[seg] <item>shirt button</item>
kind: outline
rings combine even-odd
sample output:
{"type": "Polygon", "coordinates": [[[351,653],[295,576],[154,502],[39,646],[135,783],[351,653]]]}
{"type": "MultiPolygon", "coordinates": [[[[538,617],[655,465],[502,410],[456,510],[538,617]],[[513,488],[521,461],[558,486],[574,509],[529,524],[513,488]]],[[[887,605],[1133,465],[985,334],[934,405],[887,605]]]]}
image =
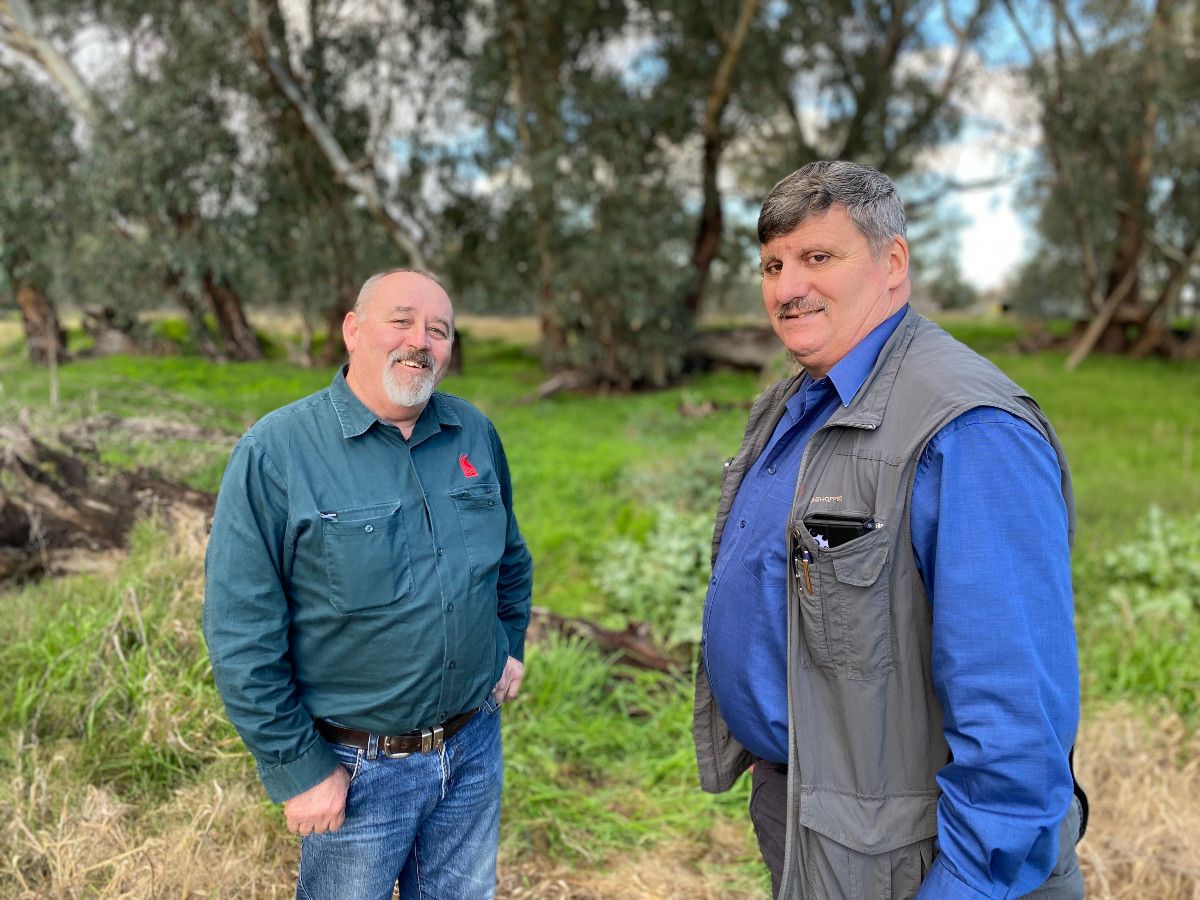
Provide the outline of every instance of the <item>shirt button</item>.
{"type": "Polygon", "coordinates": [[[456,666],[456,662],[452,660],[448,662],[448,668],[453,670],[456,666]]]}
{"type": "Polygon", "coordinates": [[[767,473],[773,475],[776,471],[776,467],[772,465],[767,468],[767,473]]]}
{"type": "Polygon", "coordinates": [[[444,552],[443,548],[438,547],[436,552],[438,556],[443,556],[444,552]]]}
{"type": "Polygon", "coordinates": [[[373,532],[374,528],[374,526],[369,524],[364,527],[364,531],[368,533],[373,532]]]}
{"type": "Polygon", "coordinates": [[[447,607],[447,612],[453,612],[455,607],[453,603],[449,603],[447,607]]]}
{"type": "Polygon", "coordinates": [[[746,520],[742,519],[739,523],[739,527],[741,528],[745,528],[746,526],[746,520]]]}

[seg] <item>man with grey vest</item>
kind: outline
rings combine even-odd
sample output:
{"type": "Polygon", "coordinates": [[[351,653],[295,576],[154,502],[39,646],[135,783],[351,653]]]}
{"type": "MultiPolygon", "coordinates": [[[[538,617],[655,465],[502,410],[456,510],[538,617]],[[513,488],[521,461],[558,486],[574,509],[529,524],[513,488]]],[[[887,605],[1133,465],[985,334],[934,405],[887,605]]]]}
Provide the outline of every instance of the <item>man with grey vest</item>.
{"type": "Polygon", "coordinates": [[[1084,890],[1074,848],[1087,815],[1069,763],[1080,709],[1069,558],[1074,504],[1062,445],[1036,403],[998,369],[909,308],[910,283],[904,209],[892,181],[869,167],[839,161],[810,164],[780,181],[766,197],[758,222],[764,304],[773,328],[804,371],[769,388],[753,406],[741,448],[725,467],[697,678],[694,733],[702,787],[727,791],[744,770],[753,767],[750,813],[777,898],[1079,898],[1084,890]]]}

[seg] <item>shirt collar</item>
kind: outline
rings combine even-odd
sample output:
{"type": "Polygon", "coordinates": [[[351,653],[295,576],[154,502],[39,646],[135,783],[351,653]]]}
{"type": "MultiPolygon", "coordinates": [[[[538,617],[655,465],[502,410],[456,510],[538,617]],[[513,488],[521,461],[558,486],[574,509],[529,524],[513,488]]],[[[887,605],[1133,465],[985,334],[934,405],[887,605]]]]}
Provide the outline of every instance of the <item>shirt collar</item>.
{"type": "Polygon", "coordinates": [[[849,405],[871,372],[884,345],[894,332],[909,308],[906,303],[902,308],[881,323],[856,345],[836,364],[831,368],[827,376],[836,390],[843,408],[849,405]]]}
{"type": "MultiPolygon", "coordinates": [[[[385,424],[351,390],[345,377],[348,366],[343,366],[336,372],[329,389],[329,397],[341,426],[343,437],[348,439],[362,435],[375,423],[385,424]]],[[[432,425],[461,426],[461,421],[452,406],[442,400],[439,393],[435,392],[419,417],[413,433],[439,430],[432,425]]]]}

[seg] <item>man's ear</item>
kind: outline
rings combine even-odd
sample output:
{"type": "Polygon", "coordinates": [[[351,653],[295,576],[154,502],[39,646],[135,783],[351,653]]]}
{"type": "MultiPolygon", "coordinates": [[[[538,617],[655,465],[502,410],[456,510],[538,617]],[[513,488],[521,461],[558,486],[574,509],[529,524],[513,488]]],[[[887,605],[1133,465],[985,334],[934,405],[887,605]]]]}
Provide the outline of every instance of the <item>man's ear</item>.
{"type": "Polygon", "coordinates": [[[901,286],[908,279],[909,259],[909,251],[905,238],[896,235],[892,240],[891,244],[887,251],[887,262],[888,266],[887,287],[893,290],[901,286]]]}
{"type": "Polygon", "coordinates": [[[356,348],[358,329],[359,325],[356,313],[352,311],[346,314],[343,320],[342,327],[343,340],[348,353],[353,353],[356,348]]]}

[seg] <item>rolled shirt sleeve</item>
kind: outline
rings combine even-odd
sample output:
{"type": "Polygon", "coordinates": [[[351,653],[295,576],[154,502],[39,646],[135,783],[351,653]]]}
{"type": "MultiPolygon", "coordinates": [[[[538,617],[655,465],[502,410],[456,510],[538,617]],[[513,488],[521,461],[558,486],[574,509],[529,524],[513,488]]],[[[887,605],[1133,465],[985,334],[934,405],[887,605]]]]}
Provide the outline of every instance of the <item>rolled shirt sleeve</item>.
{"type": "Polygon", "coordinates": [[[1078,726],[1079,686],[1070,571],[1067,515],[1056,456],[1048,441],[1030,425],[998,409],[971,410],[945,426],[929,444],[919,464],[912,498],[911,519],[914,552],[932,604],[932,667],[934,687],[943,709],[944,731],[953,758],[937,775],[941,793],[938,809],[939,854],[917,897],[921,899],[1020,897],[1047,879],[1058,853],[1058,829],[1071,801],[1074,785],[1067,758],[1078,726]]]}
{"type": "Polygon", "coordinates": [[[288,654],[290,618],[283,577],[284,553],[288,524],[286,487],[281,475],[252,435],[246,435],[236,444],[222,481],[206,556],[206,578],[203,626],[215,679],[231,721],[257,761],[260,778],[272,801],[280,802],[305,791],[325,779],[338,763],[334,753],[315,731],[313,719],[298,699],[288,654]]]}

